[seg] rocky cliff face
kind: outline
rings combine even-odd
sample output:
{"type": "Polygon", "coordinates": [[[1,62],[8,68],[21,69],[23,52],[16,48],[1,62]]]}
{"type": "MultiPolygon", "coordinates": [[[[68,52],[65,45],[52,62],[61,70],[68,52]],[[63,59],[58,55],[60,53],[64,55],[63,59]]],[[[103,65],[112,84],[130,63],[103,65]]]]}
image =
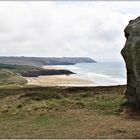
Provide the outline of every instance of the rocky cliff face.
{"type": "Polygon", "coordinates": [[[122,55],[126,63],[127,75],[127,88],[125,94],[127,98],[129,104],[132,104],[139,109],[140,109],[140,17],[139,17],[134,20],[131,20],[127,26],[124,31],[125,32],[126,42],[125,46],[124,47],[121,52],[122,55]]]}

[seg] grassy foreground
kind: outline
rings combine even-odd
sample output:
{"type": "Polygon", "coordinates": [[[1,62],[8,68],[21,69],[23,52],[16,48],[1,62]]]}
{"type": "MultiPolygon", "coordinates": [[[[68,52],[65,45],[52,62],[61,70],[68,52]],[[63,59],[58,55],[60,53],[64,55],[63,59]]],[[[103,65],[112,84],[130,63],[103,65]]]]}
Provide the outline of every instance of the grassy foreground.
{"type": "Polygon", "coordinates": [[[125,86],[104,87],[41,87],[33,87],[29,86],[25,87],[18,87],[4,86],[0,88],[0,138],[140,138],[140,117],[126,109],[124,95],[125,86]]]}

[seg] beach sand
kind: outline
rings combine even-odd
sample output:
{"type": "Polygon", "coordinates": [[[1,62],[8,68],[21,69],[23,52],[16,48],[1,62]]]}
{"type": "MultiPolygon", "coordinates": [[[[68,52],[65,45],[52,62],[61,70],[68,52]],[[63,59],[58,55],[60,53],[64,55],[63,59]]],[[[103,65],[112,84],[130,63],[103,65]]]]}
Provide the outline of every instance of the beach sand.
{"type": "MultiPolygon", "coordinates": [[[[93,86],[94,84],[94,82],[87,80],[80,79],[76,77],[73,75],[71,76],[70,74],[69,76],[65,75],[48,75],[50,76],[46,76],[32,77],[23,77],[28,81],[27,85],[31,85],[46,86],[93,86]]],[[[62,67],[60,68],[56,66],[43,66],[44,69],[63,69],[62,67]]]]}
{"type": "Polygon", "coordinates": [[[84,80],[68,76],[64,75],[50,75],[52,76],[47,76],[31,77],[23,77],[29,82],[26,84],[30,85],[34,85],[45,86],[75,86],[73,85],[78,86],[86,86],[90,85],[88,86],[95,84],[92,81],[84,80]]]}

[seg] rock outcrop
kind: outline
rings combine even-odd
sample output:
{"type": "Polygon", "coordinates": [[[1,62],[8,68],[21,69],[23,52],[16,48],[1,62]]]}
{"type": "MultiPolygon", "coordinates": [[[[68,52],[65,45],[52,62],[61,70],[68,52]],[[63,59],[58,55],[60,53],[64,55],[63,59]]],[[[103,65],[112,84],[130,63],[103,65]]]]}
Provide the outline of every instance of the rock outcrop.
{"type": "Polygon", "coordinates": [[[40,76],[53,75],[65,75],[76,74],[71,71],[64,69],[57,70],[51,69],[45,69],[43,70],[33,71],[21,72],[20,74],[24,77],[36,77],[40,76]]]}
{"type": "Polygon", "coordinates": [[[122,55],[124,59],[126,64],[127,74],[127,88],[125,94],[129,104],[131,104],[135,105],[136,108],[140,109],[140,17],[139,17],[134,20],[131,20],[127,26],[124,31],[125,32],[126,42],[125,46],[124,47],[121,52],[122,55]]]}

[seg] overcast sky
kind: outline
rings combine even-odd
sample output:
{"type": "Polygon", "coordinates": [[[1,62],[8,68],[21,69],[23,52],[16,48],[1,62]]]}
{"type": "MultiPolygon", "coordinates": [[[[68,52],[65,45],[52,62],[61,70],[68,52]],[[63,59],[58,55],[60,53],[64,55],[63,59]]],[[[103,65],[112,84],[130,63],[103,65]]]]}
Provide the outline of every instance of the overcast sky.
{"type": "Polygon", "coordinates": [[[83,2],[63,2],[65,1],[58,2],[54,1],[54,2],[49,1],[45,2],[28,2],[24,1],[20,2],[8,2],[1,1],[0,4],[0,56],[40,56],[44,57],[57,56],[86,56],[91,57],[98,61],[123,61],[119,51],[123,48],[125,41],[123,30],[130,20],[135,18],[140,15],[140,2],[134,2],[130,1],[124,2],[105,2],[101,1],[83,2]]]}

